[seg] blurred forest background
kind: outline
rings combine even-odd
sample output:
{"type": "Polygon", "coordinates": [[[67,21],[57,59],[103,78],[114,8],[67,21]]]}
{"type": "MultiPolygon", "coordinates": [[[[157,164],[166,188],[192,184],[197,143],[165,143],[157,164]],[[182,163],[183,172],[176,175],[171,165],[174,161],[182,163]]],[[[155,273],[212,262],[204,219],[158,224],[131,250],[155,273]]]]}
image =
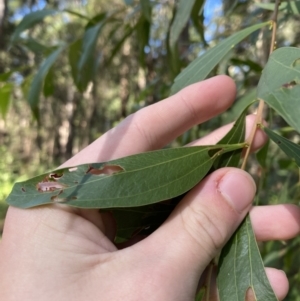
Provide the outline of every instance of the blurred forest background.
{"type": "MultiPolygon", "coordinates": [[[[272,14],[270,1],[216,0],[194,0],[187,19],[182,18],[182,25],[175,40],[171,33],[172,22],[184,12],[185,7],[174,0],[17,0],[0,0],[0,198],[0,231],[3,226],[7,206],[5,200],[15,182],[55,168],[130,114],[169,96],[172,83],[181,70],[197,57],[235,32],[252,25],[269,20],[272,14]],[[26,15],[27,20],[21,29],[17,27],[26,15]]],[[[210,75],[227,74],[235,80],[238,88],[237,100],[229,111],[203,125],[195,127],[176,140],[173,145],[183,145],[236,118],[247,103],[255,99],[255,88],[268,57],[271,33],[267,27],[255,32],[233,49],[210,75]]],[[[253,156],[249,166],[258,184],[257,204],[299,203],[299,171],[295,164],[284,156],[279,149],[271,145],[269,155],[263,150],[258,155],[258,163],[253,156]]],[[[266,266],[278,267],[287,271],[291,287],[287,300],[300,301],[300,237],[289,241],[269,242],[260,245],[266,266]]],[[[300,1],[283,2],[279,15],[277,46],[300,46],[300,1]],[[293,9],[288,7],[287,3],[294,4],[293,9]]],[[[297,143],[300,139],[274,112],[268,111],[266,117],[274,129],[281,128],[281,134],[297,143]]]]}

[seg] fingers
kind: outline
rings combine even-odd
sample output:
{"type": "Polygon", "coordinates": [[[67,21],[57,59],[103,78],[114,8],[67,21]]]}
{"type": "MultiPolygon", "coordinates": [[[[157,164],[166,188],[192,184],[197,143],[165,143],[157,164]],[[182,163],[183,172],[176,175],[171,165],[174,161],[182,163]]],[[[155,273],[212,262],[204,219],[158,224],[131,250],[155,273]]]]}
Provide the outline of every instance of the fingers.
{"type": "Polygon", "coordinates": [[[241,170],[232,168],[224,168],[218,170],[211,174],[203,181],[187,194],[165,223],[155,232],[150,236],[133,247],[138,249],[142,248],[146,255],[147,260],[153,257],[157,257],[164,262],[164,268],[173,270],[175,265],[181,282],[184,274],[195,273],[196,280],[211,260],[223,246],[233,233],[245,216],[251,205],[255,192],[255,185],[253,180],[249,174],[241,170]]]}
{"type": "Polygon", "coordinates": [[[290,204],[284,204],[282,205],[273,205],[253,207],[250,212],[251,219],[253,227],[257,240],[263,241],[272,240],[287,240],[295,237],[300,234],[300,209],[298,206],[290,204]]]}
{"type": "Polygon", "coordinates": [[[279,300],[283,300],[286,296],[288,292],[289,288],[289,285],[287,277],[284,271],[275,269],[276,268],[266,268],[266,273],[270,283],[274,291],[274,292],[279,300]]]}
{"type": "Polygon", "coordinates": [[[162,101],[141,110],[125,119],[120,125],[105,134],[78,154],[64,164],[66,166],[103,161],[160,148],[166,145],[194,125],[201,123],[219,114],[228,108],[232,103],[235,97],[236,90],[234,82],[228,76],[217,76],[187,87],[178,93],[162,101]]]}

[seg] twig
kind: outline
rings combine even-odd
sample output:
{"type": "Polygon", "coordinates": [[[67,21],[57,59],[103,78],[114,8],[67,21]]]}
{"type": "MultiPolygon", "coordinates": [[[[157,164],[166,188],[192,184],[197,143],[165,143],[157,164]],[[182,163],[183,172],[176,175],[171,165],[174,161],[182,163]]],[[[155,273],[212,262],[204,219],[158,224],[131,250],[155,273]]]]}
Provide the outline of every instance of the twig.
{"type": "MultiPolygon", "coordinates": [[[[250,153],[250,152],[254,139],[257,129],[261,124],[262,122],[262,118],[264,106],[264,100],[260,99],[259,100],[259,104],[257,112],[256,117],[255,123],[252,129],[249,137],[246,142],[247,146],[246,152],[243,161],[241,168],[241,169],[245,170],[246,166],[250,153]]],[[[275,47],[276,43],[277,22],[278,13],[279,7],[281,3],[281,0],[276,0],[275,7],[273,15],[271,19],[272,25],[272,36],[269,54],[270,56],[273,51],[275,47]]]]}
{"type": "Polygon", "coordinates": [[[206,284],[206,296],[205,300],[208,301],[210,300],[211,283],[214,265],[212,261],[208,267],[208,274],[206,278],[207,283],[206,284]]]}

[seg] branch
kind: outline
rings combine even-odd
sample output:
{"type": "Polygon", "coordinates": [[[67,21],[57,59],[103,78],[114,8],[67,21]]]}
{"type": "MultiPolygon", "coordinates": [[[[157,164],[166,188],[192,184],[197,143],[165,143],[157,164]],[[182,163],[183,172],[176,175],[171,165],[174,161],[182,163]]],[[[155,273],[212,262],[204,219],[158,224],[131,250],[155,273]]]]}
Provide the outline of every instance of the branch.
{"type": "MultiPolygon", "coordinates": [[[[258,127],[260,127],[263,118],[262,118],[264,106],[264,100],[260,99],[259,102],[258,110],[257,111],[255,123],[252,129],[249,137],[246,142],[248,146],[245,154],[241,168],[241,169],[245,170],[246,166],[250,153],[251,148],[253,143],[256,132],[258,127]]],[[[271,19],[272,25],[272,36],[269,54],[270,56],[276,46],[276,41],[277,23],[278,13],[279,7],[281,3],[281,0],[276,0],[274,12],[271,19]]]]}

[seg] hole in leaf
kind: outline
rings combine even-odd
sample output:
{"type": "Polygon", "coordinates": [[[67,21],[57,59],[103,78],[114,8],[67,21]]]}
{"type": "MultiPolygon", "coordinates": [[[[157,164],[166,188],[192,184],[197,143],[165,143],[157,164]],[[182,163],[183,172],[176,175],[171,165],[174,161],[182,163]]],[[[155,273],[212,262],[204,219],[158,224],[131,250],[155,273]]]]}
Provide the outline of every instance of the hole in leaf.
{"type": "Polygon", "coordinates": [[[36,189],[40,192],[47,192],[51,191],[60,190],[66,187],[65,185],[58,182],[56,180],[60,178],[62,176],[58,176],[57,178],[57,174],[49,174],[49,176],[47,176],[40,182],[36,185],[36,189]]]}
{"type": "Polygon", "coordinates": [[[52,196],[51,199],[52,202],[57,203],[61,203],[66,201],[66,199],[64,198],[59,198],[57,194],[56,196],[52,196]]]}
{"type": "Polygon", "coordinates": [[[25,188],[23,187],[20,189],[24,192],[26,192],[25,188]]]}
{"type": "Polygon", "coordinates": [[[49,179],[53,179],[55,181],[62,177],[63,175],[63,173],[60,174],[56,173],[50,173],[49,175],[49,179]]]}
{"type": "Polygon", "coordinates": [[[94,166],[89,166],[88,171],[87,169],[86,174],[101,175],[111,175],[119,172],[124,171],[124,169],[117,165],[106,165],[99,169],[92,167],[94,166]]]}
{"type": "Polygon", "coordinates": [[[290,89],[297,85],[296,81],[294,80],[290,82],[282,85],[283,89],[284,88],[290,89]]]}
{"type": "Polygon", "coordinates": [[[79,168],[75,167],[71,167],[70,169],[69,167],[69,172],[73,172],[77,170],[79,168]]]}
{"type": "Polygon", "coordinates": [[[65,186],[63,184],[55,182],[41,182],[37,184],[37,190],[40,192],[46,192],[58,190],[65,188],[65,186]]]}
{"type": "Polygon", "coordinates": [[[294,67],[300,67],[300,58],[299,58],[295,60],[292,65],[294,67]]]}

